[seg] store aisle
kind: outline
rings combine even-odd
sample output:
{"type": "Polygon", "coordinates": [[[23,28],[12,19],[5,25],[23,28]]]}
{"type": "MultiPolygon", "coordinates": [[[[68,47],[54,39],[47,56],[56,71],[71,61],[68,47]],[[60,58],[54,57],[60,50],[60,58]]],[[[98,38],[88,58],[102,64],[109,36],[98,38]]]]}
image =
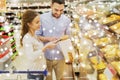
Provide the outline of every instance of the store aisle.
{"type": "MultiPolygon", "coordinates": [[[[13,66],[15,70],[22,70],[22,71],[27,69],[24,69],[24,66],[21,65],[26,64],[24,61],[25,57],[21,55],[23,55],[24,54],[21,47],[20,46],[20,30],[18,29],[15,30],[14,31],[14,35],[16,46],[17,52],[18,50],[18,56],[16,56],[14,60],[12,62],[8,68],[8,70],[12,70],[11,69],[13,66]]],[[[62,80],[77,80],[74,78],[76,78],[74,73],[73,68],[71,64],[67,64],[65,65],[64,78],[63,76],[62,80]]],[[[3,77],[3,80],[4,80],[3,76],[6,78],[9,77],[9,79],[13,79],[14,77],[14,79],[19,78],[20,75],[21,80],[24,79],[28,80],[27,79],[27,74],[19,74],[21,75],[14,74],[16,75],[12,74],[6,74],[6,75],[2,75],[2,78],[0,75],[0,79],[2,79],[3,77]],[[8,77],[5,77],[6,76],[8,77]]],[[[95,77],[97,73],[95,73],[93,74],[87,75],[87,78],[89,78],[89,80],[96,80],[96,77],[95,77]]],[[[53,79],[56,80],[55,72],[53,70],[53,79]]]]}
{"type": "MultiPolygon", "coordinates": [[[[19,55],[15,57],[15,58],[12,62],[8,69],[9,71],[13,66],[15,70],[26,70],[23,68],[25,67],[21,65],[26,64],[24,61],[25,57],[24,59],[24,55],[22,58],[23,53],[24,54],[21,48],[20,47],[20,30],[15,30],[14,33],[14,37],[16,41],[16,48],[18,52],[19,55]]],[[[76,80],[76,79],[73,69],[72,64],[67,64],[65,65],[64,78],[63,76],[62,80],[76,80]]],[[[26,80],[27,80],[27,74],[18,74],[20,75],[16,74],[3,74],[5,75],[1,75],[0,78],[1,79],[5,80],[5,78],[8,78],[12,80],[18,79],[16,80],[23,80],[21,79],[26,80]],[[5,77],[6,76],[8,77],[5,77]]],[[[89,75],[86,76],[90,79],[88,80],[96,80],[95,75],[96,77],[96,73],[93,74],[89,75]]],[[[55,72],[53,70],[53,79],[56,80],[55,72]]]]}

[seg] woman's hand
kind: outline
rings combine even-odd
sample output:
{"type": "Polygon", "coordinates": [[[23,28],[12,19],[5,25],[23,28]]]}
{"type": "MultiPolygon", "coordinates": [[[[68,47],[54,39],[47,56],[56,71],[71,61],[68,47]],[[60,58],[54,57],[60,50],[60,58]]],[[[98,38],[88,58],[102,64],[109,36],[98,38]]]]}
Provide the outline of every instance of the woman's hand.
{"type": "Polygon", "coordinates": [[[57,46],[56,41],[52,41],[50,42],[49,42],[45,45],[46,47],[52,49],[50,48],[55,48],[56,44],[57,46]]]}
{"type": "Polygon", "coordinates": [[[42,51],[45,51],[47,49],[51,49],[55,48],[56,44],[57,46],[56,40],[54,41],[49,42],[44,46],[42,51]]]}

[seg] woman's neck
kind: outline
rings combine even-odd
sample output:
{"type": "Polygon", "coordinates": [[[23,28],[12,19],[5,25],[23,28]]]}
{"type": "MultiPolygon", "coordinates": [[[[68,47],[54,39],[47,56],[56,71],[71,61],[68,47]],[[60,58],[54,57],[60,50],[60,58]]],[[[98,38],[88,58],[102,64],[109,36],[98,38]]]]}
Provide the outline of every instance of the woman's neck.
{"type": "Polygon", "coordinates": [[[33,30],[31,30],[28,32],[31,36],[35,36],[35,31],[33,30]]]}

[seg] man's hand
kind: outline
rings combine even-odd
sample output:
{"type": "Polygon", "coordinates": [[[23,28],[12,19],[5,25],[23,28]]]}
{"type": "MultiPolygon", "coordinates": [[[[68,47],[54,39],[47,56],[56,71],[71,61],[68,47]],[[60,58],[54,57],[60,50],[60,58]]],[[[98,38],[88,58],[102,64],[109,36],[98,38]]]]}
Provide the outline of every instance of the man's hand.
{"type": "Polygon", "coordinates": [[[69,38],[69,36],[67,35],[65,35],[59,38],[62,40],[65,40],[69,38]]]}

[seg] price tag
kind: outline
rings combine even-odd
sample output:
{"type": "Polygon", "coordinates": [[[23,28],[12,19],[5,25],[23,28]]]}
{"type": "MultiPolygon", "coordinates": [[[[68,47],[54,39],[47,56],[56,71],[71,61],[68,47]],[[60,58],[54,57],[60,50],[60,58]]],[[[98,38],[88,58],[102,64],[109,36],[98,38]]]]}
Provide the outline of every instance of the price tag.
{"type": "Polygon", "coordinates": [[[116,72],[114,68],[110,65],[109,64],[105,70],[104,69],[104,74],[105,74],[108,80],[112,80],[113,76],[116,75],[116,72]]]}

